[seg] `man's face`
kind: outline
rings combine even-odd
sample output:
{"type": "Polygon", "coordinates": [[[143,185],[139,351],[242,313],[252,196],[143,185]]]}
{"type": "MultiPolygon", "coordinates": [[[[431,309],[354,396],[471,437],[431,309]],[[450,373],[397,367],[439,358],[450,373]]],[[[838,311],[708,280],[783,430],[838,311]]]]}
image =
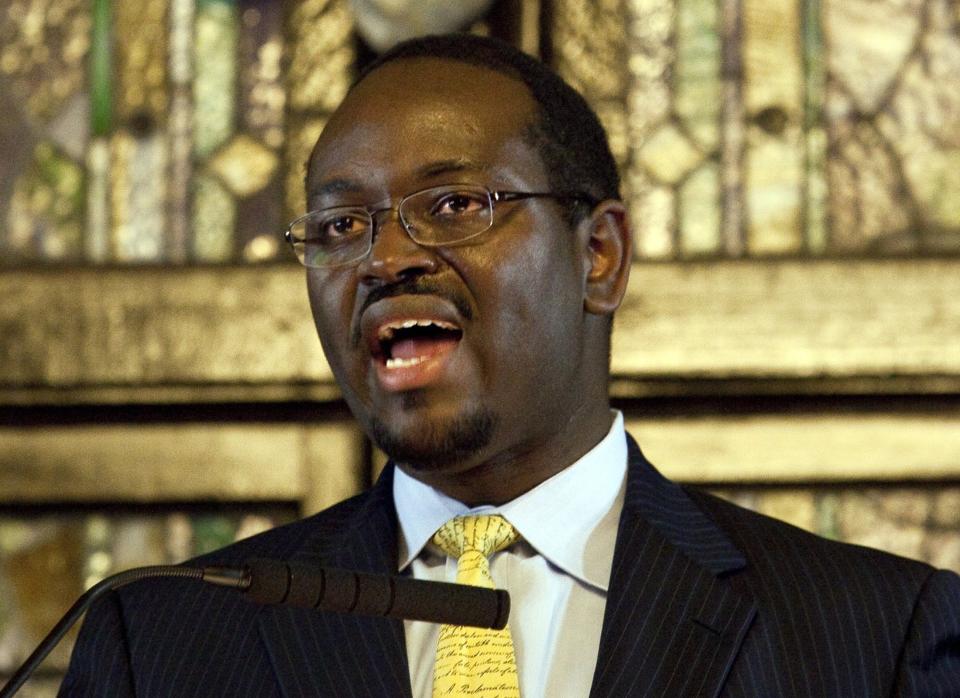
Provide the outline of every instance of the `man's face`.
{"type": "MultiPolygon", "coordinates": [[[[308,271],[308,286],[314,318],[328,362],[354,414],[379,446],[425,482],[461,474],[479,465],[521,459],[570,427],[586,382],[596,380],[596,371],[581,371],[586,362],[605,362],[606,356],[585,356],[584,291],[587,260],[582,236],[570,228],[558,203],[547,198],[497,203],[492,229],[456,246],[429,248],[415,244],[400,227],[395,210],[379,216],[372,253],[355,266],[308,271]]],[[[328,124],[315,149],[306,183],[309,210],[339,205],[395,206],[404,195],[429,187],[451,183],[483,185],[491,190],[550,191],[541,158],[522,136],[536,114],[533,101],[523,83],[489,70],[455,61],[417,58],[399,60],[377,69],[352,91],[328,124]]]]}

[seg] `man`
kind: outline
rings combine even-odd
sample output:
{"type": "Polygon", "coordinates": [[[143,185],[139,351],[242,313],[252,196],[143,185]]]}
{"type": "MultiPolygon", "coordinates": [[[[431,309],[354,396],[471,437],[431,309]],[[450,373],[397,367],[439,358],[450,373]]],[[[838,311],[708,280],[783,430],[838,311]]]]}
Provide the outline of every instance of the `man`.
{"type": "Polygon", "coordinates": [[[499,543],[473,558],[474,571],[511,591],[513,607],[508,634],[465,638],[454,628],[246,604],[230,590],[196,588],[175,580],[124,587],[96,608],[85,623],[64,688],[64,695],[396,696],[419,695],[630,696],[960,696],[960,580],[956,575],[875,551],[829,542],[661,478],[628,437],[606,394],[611,316],[624,296],[632,244],[615,168],[601,128],[581,98],[542,65],[495,41],[459,36],[415,40],[395,48],[364,74],[329,121],[310,159],[306,180],[309,214],[293,224],[288,235],[305,266],[312,311],[327,359],[354,415],[392,460],[372,490],[310,518],[233,545],[198,562],[238,565],[252,555],[453,582],[464,571],[446,544],[469,527],[498,527],[499,543]],[[493,644],[499,650],[495,688],[477,688],[464,677],[445,684],[451,660],[464,671],[493,644]],[[468,659],[450,660],[459,647],[468,647],[468,659]]]}

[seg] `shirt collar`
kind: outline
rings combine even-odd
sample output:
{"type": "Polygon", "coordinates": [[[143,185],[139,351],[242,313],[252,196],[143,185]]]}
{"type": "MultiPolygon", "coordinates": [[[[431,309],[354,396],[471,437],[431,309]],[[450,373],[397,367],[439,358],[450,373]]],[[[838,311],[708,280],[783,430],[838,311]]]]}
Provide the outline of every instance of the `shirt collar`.
{"type": "Polygon", "coordinates": [[[627,456],[626,439],[622,414],[615,410],[613,422],[606,436],[592,449],[573,464],[519,497],[498,507],[486,506],[471,508],[415,479],[397,468],[394,475],[393,494],[400,526],[399,569],[403,570],[418,556],[438,528],[453,517],[473,513],[500,513],[519,531],[525,541],[552,564],[584,583],[606,592],[609,577],[619,518],[623,503],[627,456]]]}

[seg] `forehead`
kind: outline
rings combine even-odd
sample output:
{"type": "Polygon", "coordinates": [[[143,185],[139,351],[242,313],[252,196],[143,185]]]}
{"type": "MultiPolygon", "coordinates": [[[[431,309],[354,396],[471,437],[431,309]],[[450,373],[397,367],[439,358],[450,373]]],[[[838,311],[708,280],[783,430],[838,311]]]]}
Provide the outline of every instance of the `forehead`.
{"type": "Polygon", "coordinates": [[[542,184],[543,170],[538,153],[523,137],[536,115],[535,103],[523,82],[490,69],[448,59],[408,58],[388,63],[369,75],[351,91],[326,126],[314,150],[307,176],[307,197],[314,197],[332,189],[357,187],[385,190],[431,182],[431,178],[447,179],[460,173],[468,180],[485,174],[527,184],[542,184]]]}

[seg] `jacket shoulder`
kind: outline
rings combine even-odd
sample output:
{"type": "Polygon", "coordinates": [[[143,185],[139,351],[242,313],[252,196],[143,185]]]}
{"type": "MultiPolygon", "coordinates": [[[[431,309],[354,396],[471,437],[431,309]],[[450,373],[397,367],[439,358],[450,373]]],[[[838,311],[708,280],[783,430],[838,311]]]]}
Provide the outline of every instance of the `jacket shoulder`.
{"type": "Polygon", "coordinates": [[[729,537],[746,558],[746,566],[731,576],[731,583],[754,598],[758,608],[754,628],[745,647],[746,654],[767,655],[761,664],[780,667],[801,682],[815,677],[824,684],[810,695],[888,695],[909,696],[954,694],[960,687],[960,576],[953,572],[938,570],[928,564],[862,546],[825,539],[778,520],[748,510],[692,487],[687,489],[689,496],[729,537]]]}

